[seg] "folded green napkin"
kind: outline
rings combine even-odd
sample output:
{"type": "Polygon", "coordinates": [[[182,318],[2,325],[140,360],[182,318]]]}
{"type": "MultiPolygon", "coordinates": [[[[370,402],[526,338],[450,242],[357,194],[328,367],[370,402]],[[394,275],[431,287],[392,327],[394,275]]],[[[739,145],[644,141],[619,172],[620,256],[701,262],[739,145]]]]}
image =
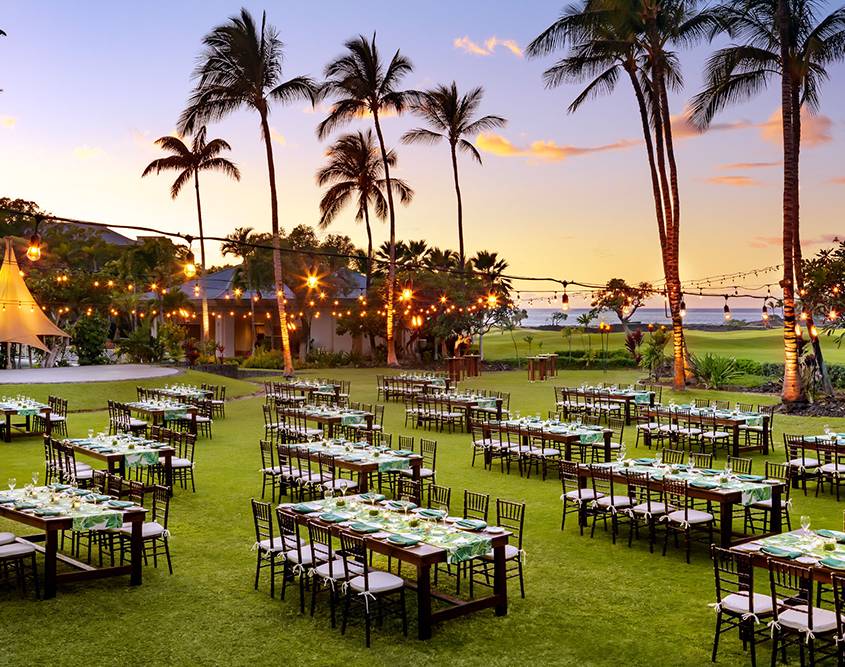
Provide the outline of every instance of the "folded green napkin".
{"type": "Polygon", "coordinates": [[[99,448],[99,453],[113,453],[116,451],[112,448],[101,448],[100,450],[99,448]]]}
{"type": "Polygon", "coordinates": [[[418,512],[419,516],[430,519],[438,519],[444,516],[444,512],[440,510],[430,509],[422,509],[418,512]]]}
{"type": "Polygon", "coordinates": [[[57,509],[43,508],[34,510],[37,516],[56,516],[61,514],[61,511],[57,509]]]}
{"type": "Polygon", "coordinates": [[[403,450],[398,450],[393,453],[398,456],[405,457],[411,456],[415,453],[413,451],[409,450],[401,449],[403,450]]]}
{"type": "Polygon", "coordinates": [[[766,545],[761,547],[760,551],[765,554],[779,558],[792,559],[802,556],[802,551],[792,549],[766,545]]]}
{"type": "Polygon", "coordinates": [[[715,483],[702,480],[697,480],[689,483],[688,485],[696,488],[707,489],[714,489],[719,487],[719,485],[715,483]]]}
{"type": "Polygon", "coordinates": [[[650,465],[654,463],[654,459],[652,458],[636,458],[638,459],[634,459],[634,462],[641,465],[650,465]]]}
{"type": "Polygon", "coordinates": [[[360,499],[366,502],[374,503],[384,500],[386,496],[376,493],[369,492],[359,495],[360,499]]]}
{"type": "Polygon", "coordinates": [[[22,510],[33,509],[37,507],[37,503],[27,502],[15,502],[15,509],[22,510]]]}
{"type": "Polygon", "coordinates": [[[55,483],[51,485],[50,486],[56,491],[62,491],[72,487],[69,485],[59,483],[55,483]]]}
{"type": "Polygon", "coordinates": [[[78,489],[78,488],[73,491],[74,495],[83,496],[88,495],[92,492],[91,491],[87,489],[78,489]]]}
{"type": "Polygon", "coordinates": [[[706,468],[700,470],[700,472],[706,475],[716,475],[723,474],[726,472],[723,470],[721,470],[706,468]]]}
{"type": "Polygon", "coordinates": [[[735,476],[741,480],[750,482],[761,481],[765,479],[764,476],[743,474],[739,474],[735,476]]]}
{"type": "Polygon", "coordinates": [[[834,531],[825,529],[821,529],[821,530],[814,531],[820,536],[828,538],[833,538],[840,542],[845,542],[845,533],[838,531],[834,531]]]}
{"type": "Polygon", "coordinates": [[[413,546],[417,545],[421,540],[416,538],[407,537],[403,535],[396,534],[392,534],[387,537],[387,541],[400,546],[413,546]]]}
{"type": "Polygon", "coordinates": [[[363,458],[359,456],[344,456],[346,457],[342,457],[342,460],[348,462],[358,462],[362,460],[363,460],[363,458]]]}
{"type": "Polygon", "coordinates": [[[826,557],[819,560],[820,564],[833,569],[845,570],[845,560],[840,559],[832,557],[826,557]]]}
{"type": "Polygon", "coordinates": [[[393,509],[403,510],[407,508],[409,510],[414,509],[418,506],[415,504],[410,502],[391,500],[387,502],[387,505],[393,509]]]}
{"type": "Polygon", "coordinates": [[[0,497],[0,504],[8,503],[12,503],[15,502],[15,498],[5,497],[0,497]]]}
{"type": "Polygon", "coordinates": [[[320,515],[320,519],[326,522],[331,523],[336,523],[340,522],[344,520],[344,518],[337,515],[333,513],[329,512],[330,513],[324,513],[320,515]]]}
{"type": "Polygon", "coordinates": [[[127,501],[115,500],[111,500],[106,504],[112,508],[121,509],[131,507],[134,503],[127,501]]]}
{"type": "Polygon", "coordinates": [[[319,511],[319,508],[316,508],[303,503],[299,503],[291,506],[291,509],[297,512],[302,513],[310,513],[314,512],[319,511]]]}
{"type": "Polygon", "coordinates": [[[487,523],[481,520],[471,519],[461,519],[454,524],[462,529],[471,530],[481,530],[487,527],[487,523]]]}
{"type": "Polygon", "coordinates": [[[103,502],[109,500],[110,496],[106,495],[96,494],[90,494],[87,499],[97,503],[103,502]]]}
{"type": "Polygon", "coordinates": [[[377,532],[382,529],[378,526],[374,526],[360,522],[350,523],[350,528],[356,532],[365,533],[372,533],[377,532]]]}

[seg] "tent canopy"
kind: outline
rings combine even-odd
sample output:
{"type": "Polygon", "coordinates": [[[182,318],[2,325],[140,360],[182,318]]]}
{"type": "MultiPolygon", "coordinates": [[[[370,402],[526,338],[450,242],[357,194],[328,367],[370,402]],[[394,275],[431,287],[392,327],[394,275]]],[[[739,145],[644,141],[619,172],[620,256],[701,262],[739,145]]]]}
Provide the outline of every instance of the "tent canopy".
{"type": "Polygon", "coordinates": [[[46,335],[68,337],[68,335],[56,326],[45,314],[32,296],[21,275],[15,254],[11,245],[11,239],[7,237],[4,261],[0,267],[0,342],[18,343],[36,347],[45,351],[50,351],[38,337],[46,335]]]}

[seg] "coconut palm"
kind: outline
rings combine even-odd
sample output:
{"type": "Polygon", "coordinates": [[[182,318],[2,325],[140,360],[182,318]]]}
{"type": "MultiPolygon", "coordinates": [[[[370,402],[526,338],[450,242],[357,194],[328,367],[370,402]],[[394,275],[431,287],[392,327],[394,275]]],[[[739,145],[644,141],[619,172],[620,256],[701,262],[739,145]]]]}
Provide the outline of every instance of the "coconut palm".
{"type": "Polygon", "coordinates": [[[586,0],[565,8],[558,21],[533,41],[526,50],[530,58],[546,55],[558,49],[569,47],[569,54],[543,73],[546,85],[551,88],[566,83],[590,82],[569,108],[571,114],[585,102],[613,91],[620,76],[627,75],[632,85],[638,105],[652,182],[667,294],[672,316],[675,366],[674,387],[684,389],[688,370],[681,312],[682,295],[679,268],[680,198],[667,90],[679,91],[682,85],[677,56],[669,48],[670,43],[687,44],[705,35],[715,19],[707,13],[695,14],[696,3],[677,0],[586,0]]]}
{"type": "Polygon", "coordinates": [[[390,228],[390,253],[386,305],[387,316],[386,323],[387,361],[389,366],[397,366],[394,337],[395,243],[395,211],[387,151],[381,127],[381,116],[390,113],[401,114],[407,107],[414,93],[398,89],[404,76],[413,70],[413,64],[397,51],[388,64],[383,61],[376,46],[374,34],[370,42],[362,35],[345,42],[346,53],[337,57],[326,66],[324,93],[328,96],[337,98],[327,118],[318,125],[317,133],[320,140],[336,129],[366,114],[372,115],[382,158],[390,228]]]}
{"type": "MultiPolygon", "coordinates": [[[[845,8],[840,8],[818,21],[819,3],[812,0],[746,0],[739,3],[726,3],[714,9],[726,31],[737,42],[715,52],[705,64],[705,88],[689,102],[689,117],[700,129],[706,129],[716,114],[728,106],[752,98],[777,79],[781,84],[784,161],[783,220],[783,282],[785,373],[782,397],[785,402],[806,401],[798,364],[798,338],[795,327],[795,291],[803,289],[803,279],[799,216],[799,169],[802,108],[816,114],[819,110],[820,88],[829,75],[825,67],[845,57],[845,8]]],[[[825,391],[833,392],[823,359],[818,338],[812,337],[814,351],[823,371],[825,391]]]]}
{"type": "Polygon", "coordinates": [[[267,157],[271,206],[271,222],[274,250],[274,269],[286,375],[294,374],[288,334],[282,278],[277,195],[271,133],[268,117],[272,103],[288,104],[300,100],[316,101],[317,87],[310,78],[303,76],[295,77],[287,81],[282,80],[283,45],[275,28],[266,24],[266,12],[262,16],[260,31],[250,13],[243,7],[238,15],[230,17],[228,22],[215,28],[203,38],[204,49],[192,76],[197,84],[179,121],[180,131],[189,132],[205,122],[219,120],[243,108],[252,109],[259,114],[261,131],[267,157]]]}
{"type": "Polygon", "coordinates": [[[458,174],[457,151],[466,152],[481,165],[482,160],[478,150],[464,137],[473,137],[481,132],[507,126],[507,120],[498,116],[489,115],[476,119],[474,117],[484,93],[481,87],[474,88],[463,95],[459,94],[455,80],[450,86],[439,85],[433,89],[423,92],[411,107],[412,112],[421,117],[433,129],[423,128],[415,128],[405,133],[400,140],[406,144],[418,143],[432,145],[446,139],[449,143],[457,201],[457,216],[459,243],[459,264],[462,269],[466,260],[464,244],[462,199],[458,174]]]}
{"type": "Polygon", "coordinates": [[[202,332],[203,342],[208,341],[210,329],[209,315],[206,291],[206,264],[202,213],[200,196],[199,175],[201,171],[214,171],[221,172],[239,181],[240,173],[236,165],[226,158],[219,156],[225,150],[231,150],[231,146],[224,140],[219,138],[206,141],[206,128],[203,124],[194,134],[190,149],[180,138],[173,136],[165,136],[156,140],[155,144],[173,155],[155,160],[148,165],[142,174],[142,178],[152,173],[159,174],[164,170],[180,171],[171,188],[170,192],[172,199],[176,199],[184,186],[193,178],[195,186],[201,259],[201,273],[199,282],[202,302],[202,332]]]}
{"type": "MultiPolygon", "coordinates": [[[[321,218],[318,224],[321,229],[326,229],[345,206],[357,195],[356,221],[365,223],[368,238],[366,286],[368,292],[372,281],[373,243],[369,212],[371,206],[379,219],[384,220],[389,213],[384,191],[387,183],[383,176],[384,171],[381,156],[372,131],[368,129],[366,133],[360,132],[342,135],[327,150],[328,163],[317,172],[316,179],[319,186],[331,185],[325,192],[320,203],[321,218]]],[[[404,180],[393,178],[390,183],[394,193],[398,195],[401,203],[407,205],[412,201],[414,193],[404,180]]],[[[388,164],[395,167],[397,160],[395,152],[390,151],[387,155],[388,164]]]]}
{"type": "Polygon", "coordinates": [[[495,284],[507,292],[511,287],[511,281],[502,277],[509,265],[507,261],[498,257],[498,253],[481,250],[477,252],[475,256],[470,259],[470,263],[475,271],[483,275],[489,281],[491,286],[495,284]]]}

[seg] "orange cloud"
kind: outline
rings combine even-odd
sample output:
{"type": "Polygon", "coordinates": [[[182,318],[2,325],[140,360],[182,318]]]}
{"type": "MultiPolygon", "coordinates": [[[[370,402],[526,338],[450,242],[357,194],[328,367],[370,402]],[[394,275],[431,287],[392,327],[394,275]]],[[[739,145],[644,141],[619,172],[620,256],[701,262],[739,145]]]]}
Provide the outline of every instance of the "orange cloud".
{"type": "Polygon", "coordinates": [[[845,185],[845,177],[840,177],[838,178],[834,178],[827,181],[824,183],[830,184],[834,184],[845,185]]]}
{"type": "Polygon", "coordinates": [[[2,114],[4,115],[0,115],[0,128],[12,129],[15,125],[18,118],[18,116],[13,116],[2,114]]]}
{"type": "Polygon", "coordinates": [[[715,165],[713,169],[722,170],[735,170],[752,169],[779,166],[783,164],[781,160],[774,162],[748,163],[736,163],[728,165],[715,165]]]}
{"type": "Polygon", "coordinates": [[[454,49],[463,49],[465,53],[483,56],[489,56],[493,54],[497,46],[500,45],[508,49],[515,55],[519,57],[523,57],[523,51],[518,46],[515,40],[509,39],[502,40],[495,36],[488,38],[484,43],[484,48],[471,40],[467,35],[462,38],[456,38],[453,43],[454,49]]]}
{"type": "Polygon", "coordinates": [[[516,146],[500,135],[482,133],[476,138],[475,145],[479,150],[496,155],[509,157],[514,156],[535,157],[546,162],[554,163],[573,157],[607,151],[622,150],[635,146],[642,142],[631,140],[624,140],[608,145],[592,147],[577,147],[569,145],[558,145],[553,141],[536,141],[527,146],[516,146]]]}
{"type": "MultiPolygon", "coordinates": [[[[801,146],[817,147],[834,141],[831,131],[834,123],[828,116],[822,115],[812,116],[804,110],[801,115],[801,146]]],[[[760,129],[762,138],[766,141],[770,141],[779,145],[782,144],[782,112],[778,108],[765,122],[755,126],[760,129]]]]}
{"type": "MultiPolygon", "coordinates": [[[[801,240],[801,246],[818,245],[840,242],[842,235],[832,234],[823,234],[817,237],[801,240]]],[[[765,248],[769,246],[780,246],[782,243],[782,237],[763,237],[759,236],[749,243],[752,248],[765,248]]]]}
{"type": "Polygon", "coordinates": [[[765,186],[766,184],[756,181],[753,178],[745,176],[717,176],[704,179],[695,179],[701,182],[710,183],[720,185],[724,185],[744,187],[753,186],[765,186]]]}
{"type": "Polygon", "coordinates": [[[98,147],[90,147],[86,145],[84,146],[75,148],[74,151],[77,157],[83,160],[97,157],[106,153],[102,148],[98,147]]]}
{"type": "Polygon", "coordinates": [[[284,146],[286,145],[286,141],[283,135],[278,132],[274,126],[270,126],[270,132],[271,140],[278,142],[280,145],[284,146]]]}
{"type": "MultiPolygon", "coordinates": [[[[703,133],[697,128],[683,115],[671,116],[673,139],[678,141],[689,138],[701,136],[703,133]]],[[[729,123],[714,123],[710,125],[707,131],[712,132],[728,131],[748,129],[755,126],[750,120],[743,119],[729,123]]]]}

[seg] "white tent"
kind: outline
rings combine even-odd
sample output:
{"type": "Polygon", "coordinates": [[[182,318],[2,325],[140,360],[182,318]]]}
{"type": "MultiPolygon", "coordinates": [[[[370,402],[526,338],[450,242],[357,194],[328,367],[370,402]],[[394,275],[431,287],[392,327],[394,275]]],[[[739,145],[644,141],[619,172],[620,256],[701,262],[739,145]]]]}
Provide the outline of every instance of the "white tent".
{"type": "Polygon", "coordinates": [[[0,342],[24,344],[50,352],[39,336],[46,335],[68,337],[68,335],[56,326],[45,314],[32,296],[21,275],[15,254],[11,245],[11,239],[7,237],[4,261],[0,267],[0,342]]]}

